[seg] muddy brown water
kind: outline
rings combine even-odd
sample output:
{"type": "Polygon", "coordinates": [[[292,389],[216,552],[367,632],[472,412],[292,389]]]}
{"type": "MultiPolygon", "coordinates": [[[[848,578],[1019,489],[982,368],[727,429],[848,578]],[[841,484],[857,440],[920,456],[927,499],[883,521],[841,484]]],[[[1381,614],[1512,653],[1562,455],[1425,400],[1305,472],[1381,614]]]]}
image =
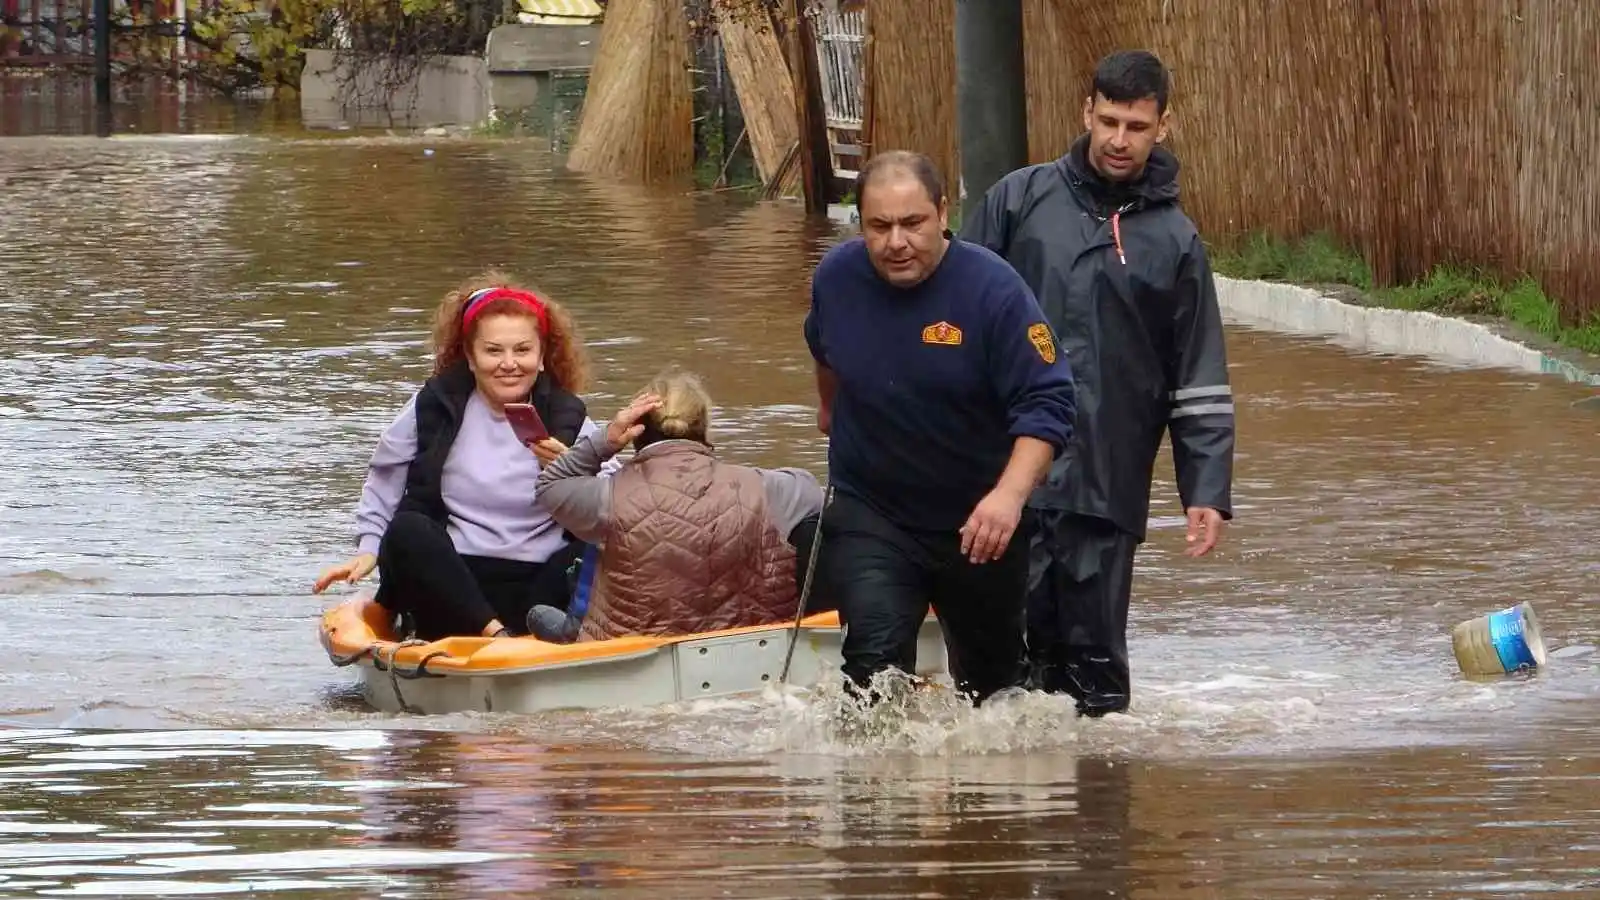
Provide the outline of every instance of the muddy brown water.
{"type": "Polygon", "coordinates": [[[1468,616],[1530,599],[1554,648],[1599,643],[1600,420],[1570,405],[1585,392],[1554,380],[1352,353],[1323,342],[1233,328],[1229,344],[1240,407],[1238,522],[1216,559],[1184,559],[1168,460],[1161,463],[1155,528],[1141,557],[1132,630],[1136,696],[1131,715],[1078,724],[1052,699],[1031,697],[976,713],[930,708],[865,745],[841,745],[817,721],[823,698],[720,701],[642,712],[394,717],[367,710],[315,642],[313,572],[347,552],[364,462],[377,435],[426,368],[422,328],[438,293],[485,264],[507,266],[573,305],[592,347],[599,378],[590,406],[604,415],[662,365],[683,361],[705,375],[717,399],[718,448],[740,461],[824,468],[801,329],[808,269],[833,236],[786,206],[644,191],[562,173],[536,143],[173,137],[0,139],[0,895],[205,895],[249,890],[323,896],[778,897],[1470,897],[1600,893],[1600,673],[1595,654],[1559,658],[1540,678],[1474,683],[1455,674],[1447,629],[1468,616]]]}

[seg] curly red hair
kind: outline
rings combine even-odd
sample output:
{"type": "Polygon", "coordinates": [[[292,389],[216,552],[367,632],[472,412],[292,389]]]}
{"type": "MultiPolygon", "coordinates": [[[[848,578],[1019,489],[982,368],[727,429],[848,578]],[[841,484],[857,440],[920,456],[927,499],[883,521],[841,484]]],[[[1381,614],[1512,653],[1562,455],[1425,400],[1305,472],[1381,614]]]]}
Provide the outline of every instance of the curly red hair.
{"type": "MultiPolygon", "coordinates": [[[[481,315],[477,317],[470,332],[463,334],[462,315],[466,298],[480,289],[499,287],[531,292],[540,297],[547,309],[548,330],[541,336],[544,367],[564,390],[577,394],[587,389],[589,377],[587,355],[574,321],[564,307],[541,292],[523,285],[499,270],[489,270],[465,282],[444,296],[436,311],[432,339],[435,357],[434,374],[439,374],[465,359],[467,347],[475,335],[477,323],[482,321],[481,315]]],[[[482,315],[503,314],[533,317],[532,311],[514,300],[494,300],[485,308],[482,315]]]]}

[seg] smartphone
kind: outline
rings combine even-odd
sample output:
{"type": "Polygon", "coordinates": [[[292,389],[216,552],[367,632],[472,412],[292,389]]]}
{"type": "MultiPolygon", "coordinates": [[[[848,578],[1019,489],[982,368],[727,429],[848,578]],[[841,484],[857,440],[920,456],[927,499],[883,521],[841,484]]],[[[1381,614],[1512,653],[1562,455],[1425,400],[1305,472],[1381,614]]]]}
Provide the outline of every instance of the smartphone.
{"type": "Polygon", "coordinates": [[[531,404],[521,403],[507,403],[504,407],[507,420],[520,441],[525,444],[536,443],[550,437],[549,433],[536,410],[531,404]]]}

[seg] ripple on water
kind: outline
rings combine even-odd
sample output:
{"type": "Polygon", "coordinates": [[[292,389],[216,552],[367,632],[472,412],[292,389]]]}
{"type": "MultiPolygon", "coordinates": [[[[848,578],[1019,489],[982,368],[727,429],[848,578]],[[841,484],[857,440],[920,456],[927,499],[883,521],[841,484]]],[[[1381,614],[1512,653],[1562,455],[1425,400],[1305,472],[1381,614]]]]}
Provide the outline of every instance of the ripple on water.
{"type": "MultiPolygon", "coordinates": [[[[961,710],[940,690],[897,693],[863,718],[844,698],[773,696],[797,731],[767,733],[775,752],[685,756],[656,747],[606,749],[604,737],[574,746],[555,731],[530,735],[387,731],[0,732],[0,746],[29,752],[0,756],[1,773],[68,745],[124,755],[136,771],[85,768],[69,776],[116,792],[0,810],[0,892],[13,896],[239,893],[266,882],[314,887],[326,896],[528,894],[699,897],[713,884],[726,896],[866,896],[1067,895],[1090,884],[1114,897],[1182,882],[1164,896],[1204,897],[1231,886],[1261,897],[1304,897],[1302,880],[1267,874],[1327,861],[1330,845],[1340,854],[1339,871],[1378,892],[1498,877],[1503,851],[1463,838],[1490,822],[1515,831],[1532,859],[1546,859],[1542,881],[1568,891],[1586,883],[1600,852],[1570,838],[1600,825],[1591,802],[1593,758],[1555,764],[1532,752],[1491,756],[1401,753],[1371,757],[1356,767],[1338,759],[1210,764],[1109,759],[1088,753],[1081,740],[1098,722],[1063,728],[1052,698],[1000,697],[987,713],[961,710]],[[1151,855],[1182,828],[1220,869],[1211,870],[1186,856],[1151,855]],[[1046,713],[1057,730],[1049,747],[1024,720],[1046,713]],[[986,729],[1034,736],[1031,746],[1006,746],[986,729]],[[197,789],[179,789],[207,771],[232,774],[197,789]],[[1551,867],[1545,853],[1558,839],[1565,864],[1551,867]]],[[[738,711],[728,702],[704,702],[682,711],[691,717],[738,711]]],[[[27,797],[43,785],[23,783],[14,794],[27,797]]]]}
{"type": "MultiPolygon", "coordinates": [[[[257,796],[303,794],[309,800],[333,787],[360,797],[398,790],[435,790],[459,787],[448,782],[375,778],[329,780],[324,769],[284,767],[279,753],[296,760],[319,753],[332,762],[389,746],[385,735],[373,732],[226,731],[75,733],[66,730],[0,730],[0,746],[24,752],[9,755],[0,770],[21,791],[41,791],[60,786],[39,777],[44,770],[85,782],[109,777],[122,783],[116,805],[135,803],[154,808],[103,810],[114,815],[113,821],[62,821],[73,808],[0,810],[0,891],[31,890],[38,896],[232,892],[251,889],[264,881],[348,889],[364,884],[385,885],[405,882],[385,872],[411,873],[432,867],[456,867],[512,858],[517,854],[428,848],[315,847],[326,835],[385,832],[385,824],[325,816],[362,812],[362,805],[258,800],[232,804],[204,803],[226,788],[257,796]],[[207,790],[167,791],[173,776],[204,770],[237,772],[241,779],[206,784],[207,790]],[[294,842],[313,845],[261,852],[251,834],[264,830],[292,835],[294,842]],[[182,876],[249,873],[238,882],[185,879],[182,876]],[[132,817],[161,829],[125,830],[115,819],[132,817]],[[189,835],[224,839],[210,843],[181,839],[189,835]],[[200,801],[192,816],[182,813],[192,798],[200,801]],[[338,872],[316,880],[306,875],[338,872]],[[56,750],[62,745],[93,749],[56,750]]],[[[114,784],[85,784],[81,787],[111,788],[114,784]]]]}
{"type": "Polygon", "coordinates": [[[355,896],[522,894],[631,897],[775,896],[1361,896],[1592,890],[1600,859],[1593,787],[1600,671],[1592,655],[1559,656],[1540,677],[1477,684],[1459,678],[1449,657],[1448,628],[1469,616],[1531,598],[1553,647],[1596,644],[1593,536],[1599,420],[1572,405],[1582,391],[1549,380],[1350,354],[1317,341],[1231,328],[1229,351],[1240,422],[1236,520],[1220,554],[1185,560],[1170,454],[1158,462],[1152,529],[1139,557],[1131,639],[1135,693],[1130,715],[1078,722],[1058,698],[1010,697],[973,712],[921,693],[865,724],[867,741],[841,738],[837,697],[781,694],[650,711],[410,718],[366,711],[315,642],[312,573],[350,550],[351,516],[373,441],[427,369],[427,322],[440,292],[491,261],[515,270],[573,308],[594,353],[591,410],[603,417],[665,364],[690,363],[714,392],[718,452],[747,463],[825,468],[809,357],[800,338],[808,270],[830,239],[789,205],[644,191],[560,171],[548,154],[523,142],[461,142],[425,161],[412,140],[37,142],[5,143],[0,178],[7,186],[0,308],[0,607],[15,665],[0,666],[0,714],[34,725],[142,729],[123,733],[21,730],[0,734],[0,894],[165,894],[300,889],[355,896]],[[1485,843],[1483,822],[1502,824],[1517,840],[1485,843]]]}
{"type": "MultiPolygon", "coordinates": [[[[7,206],[7,232],[20,251],[0,255],[0,280],[28,293],[2,316],[0,478],[8,526],[0,531],[0,599],[18,635],[54,635],[64,620],[80,624],[86,643],[26,637],[29,672],[0,672],[0,711],[72,725],[262,724],[392,726],[352,708],[306,628],[323,604],[305,593],[311,574],[349,549],[351,515],[372,442],[427,369],[426,333],[435,299],[457,279],[490,262],[515,270],[572,307],[595,354],[591,408],[602,416],[666,363],[689,363],[709,378],[720,451],[742,461],[825,469],[825,444],[815,432],[811,361],[800,338],[808,269],[831,239],[786,206],[640,191],[565,173],[523,145],[468,142],[423,163],[412,142],[231,142],[8,143],[0,174],[38,183],[7,206]],[[493,184],[494,203],[466,202],[462,184],[493,184]],[[149,236],[138,260],[119,250],[127,233],[149,236]],[[147,648],[175,643],[186,650],[153,659],[147,648]]],[[[1356,357],[1318,341],[1232,328],[1229,345],[1242,433],[1235,523],[1223,553],[1206,561],[1183,560],[1169,455],[1159,461],[1150,538],[1141,552],[1132,620],[1134,715],[1087,728],[1081,739],[1229,749],[1309,744],[1355,746],[1478,739],[1502,713],[1557,736],[1600,729],[1566,699],[1600,692],[1594,667],[1564,663],[1552,679],[1484,694],[1455,680],[1443,635],[1462,617],[1533,597],[1553,644],[1600,639],[1583,601],[1593,596],[1586,523],[1600,497],[1573,475],[1600,462],[1593,418],[1573,413],[1574,388],[1545,380],[1441,367],[1399,357],[1356,357]]]]}

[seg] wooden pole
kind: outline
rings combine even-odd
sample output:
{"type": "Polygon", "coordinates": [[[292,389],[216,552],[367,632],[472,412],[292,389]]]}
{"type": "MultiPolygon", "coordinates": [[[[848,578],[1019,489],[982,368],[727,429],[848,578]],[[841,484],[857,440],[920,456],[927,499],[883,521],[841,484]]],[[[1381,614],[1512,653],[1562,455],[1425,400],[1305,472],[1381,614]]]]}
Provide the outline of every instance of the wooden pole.
{"type": "Polygon", "coordinates": [[[803,58],[807,73],[805,94],[808,110],[807,130],[802,132],[809,140],[813,148],[812,161],[816,194],[808,206],[813,206],[817,212],[825,214],[829,203],[838,198],[835,186],[830,134],[827,121],[813,17],[802,15],[800,32],[803,58]]]}
{"type": "Polygon", "coordinates": [[[825,214],[832,192],[832,164],[815,51],[815,40],[809,17],[801,14],[801,6],[806,0],[784,0],[785,45],[794,88],[804,201],[807,213],[825,214]]]}

